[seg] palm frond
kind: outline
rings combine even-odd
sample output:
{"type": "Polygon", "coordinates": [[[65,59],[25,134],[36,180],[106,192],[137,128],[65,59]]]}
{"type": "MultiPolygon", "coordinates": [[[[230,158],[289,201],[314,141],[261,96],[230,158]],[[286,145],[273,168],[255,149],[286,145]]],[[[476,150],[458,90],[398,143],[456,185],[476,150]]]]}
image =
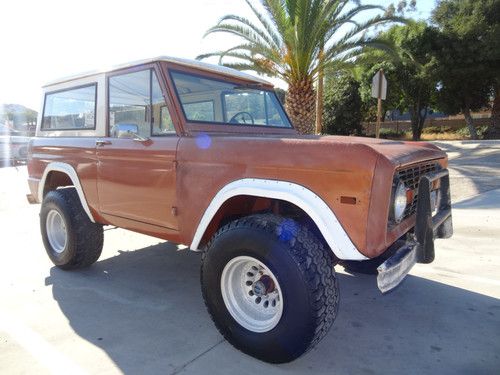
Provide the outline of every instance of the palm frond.
{"type": "Polygon", "coordinates": [[[247,4],[250,8],[255,16],[259,21],[262,25],[274,43],[278,48],[282,48],[283,42],[281,35],[277,31],[275,27],[268,19],[267,17],[257,10],[250,0],[245,0],[247,4]]]}
{"type": "Polygon", "coordinates": [[[267,47],[270,47],[261,38],[257,33],[250,28],[246,26],[237,24],[225,23],[219,23],[206,31],[205,36],[215,33],[220,32],[228,33],[233,34],[246,40],[250,43],[267,47]]]}
{"type": "Polygon", "coordinates": [[[369,40],[364,35],[368,30],[374,26],[396,21],[405,22],[406,20],[402,18],[389,17],[383,16],[375,16],[349,31],[344,34],[342,38],[331,43],[327,48],[325,52],[325,59],[331,58],[340,51],[345,50],[346,47],[355,48],[361,47],[365,45],[369,40]]]}
{"type": "Polygon", "coordinates": [[[233,21],[237,24],[240,24],[245,26],[255,34],[254,37],[261,37],[261,43],[266,43],[269,48],[279,48],[279,45],[275,43],[275,42],[267,33],[267,32],[256,26],[256,25],[246,18],[235,15],[226,15],[219,20],[219,25],[223,24],[227,21],[233,21]]]}
{"type": "Polygon", "coordinates": [[[235,35],[241,38],[245,42],[227,50],[197,56],[201,59],[218,55],[220,64],[234,64],[226,59],[238,59],[242,62],[233,62],[238,66],[247,68],[251,66],[258,68],[259,72],[284,77],[295,82],[301,81],[307,77],[314,78],[319,70],[330,66],[350,63],[369,48],[386,48],[385,44],[366,37],[367,32],[377,26],[392,22],[406,22],[405,19],[380,14],[361,22],[357,17],[364,12],[376,10],[381,11],[386,10],[378,5],[354,5],[348,0],[260,0],[261,10],[257,6],[257,0],[245,0],[257,21],[236,15],[226,15],[213,27],[206,31],[206,35],[224,32],[235,35]]]}

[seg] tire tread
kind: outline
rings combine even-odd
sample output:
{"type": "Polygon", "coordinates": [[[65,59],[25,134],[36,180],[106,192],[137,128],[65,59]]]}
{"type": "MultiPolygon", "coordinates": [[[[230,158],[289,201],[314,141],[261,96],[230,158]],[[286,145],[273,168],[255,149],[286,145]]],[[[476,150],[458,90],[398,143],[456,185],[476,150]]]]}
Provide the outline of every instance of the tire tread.
{"type": "Polygon", "coordinates": [[[97,261],[101,254],[104,240],[103,228],[100,224],[91,222],[84,210],[77,192],[75,188],[63,188],[49,192],[44,199],[43,205],[50,203],[57,205],[63,204],[69,213],[70,227],[74,232],[74,238],[75,254],[71,261],[63,265],[59,265],[59,267],[66,270],[82,268],[88,267],[97,261]]]}
{"type": "MultiPolygon", "coordinates": [[[[287,247],[291,256],[300,269],[305,278],[311,297],[310,304],[314,318],[314,332],[304,353],[312,349],[327,333],[331,327],[337,315],[339,299],[338,284],[334,269],[335,260],[331,251],[325,248],[324,242],[317,239],[311,230],[289,219],[271,214],[258,214],[244,217],[233,221],[220,228],[207,244],[202,255],[201,280],[203,280],[203,264],[210,250],[212,243],[220,236],[230,231],[240,229],[254,229],[265,232],[287,242],[287,247]]],[[[229,341],[223,329],[219,325],[211,314],[210,315],[215,325],[224,338],[229,341]]],[[[205,292],[202,287],[203,298],[206,308],[210,310],[205,292]]]]}

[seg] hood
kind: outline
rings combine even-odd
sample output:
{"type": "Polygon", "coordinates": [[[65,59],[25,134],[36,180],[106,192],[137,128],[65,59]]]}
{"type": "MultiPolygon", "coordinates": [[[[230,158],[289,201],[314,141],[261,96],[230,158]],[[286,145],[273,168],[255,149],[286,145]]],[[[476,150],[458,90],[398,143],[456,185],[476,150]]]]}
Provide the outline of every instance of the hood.
{"type": "Polygon", "coordinates": [[[401,141],[395,141],[380,139],[357,137],[346,137],[349,138],[354,138],[353,143],[363,144],[370,148],[385,158],[395,166],[396,168],[400,166],[432,159],[440,159],[446,157],[446,153],[436,146],[427,142],[401,141]]]}
{"type": "Polygon", "coordinates": [[[197,142],[201,136],[190,138],[183,138],[181,143],[183,151],[179,156],[180,161],[199,160],[205,163],[228,164],[237,164],[249,170],[258,167],[264,168],[297,169],[325,171],[335,170],[344,172],[365,170],[371,174],[376,164],[380,163],[393,170],[405,165],[426,161],[446,158],[446,153],[430,143],[418,142],[393,141],[361,137],[337,136],[296,135],[242,134],[204,134],[210,146],[201,149],[197,142]]]}
{"type": "Polygon", "coordinates": [[[304,136],[289,137],[300,142],[300,140],[317,142],[322,145],[327,146],[328,144],[335,145],[354,146],[358,148],[366,148],[382,157],[396,168],[406,165],[428,160],[446,158],[446,153],[436,146],[427,142],[401,141],[395,141],[365,137],[343,136],[325,136],[303,135],[304,136]]]}

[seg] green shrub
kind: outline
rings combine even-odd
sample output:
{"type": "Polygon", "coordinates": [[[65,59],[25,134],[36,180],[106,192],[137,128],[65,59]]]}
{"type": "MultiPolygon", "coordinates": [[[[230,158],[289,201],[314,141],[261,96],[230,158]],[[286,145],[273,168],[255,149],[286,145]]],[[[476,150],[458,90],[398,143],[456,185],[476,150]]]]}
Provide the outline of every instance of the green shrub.
{"type": "MultiPolygon", "coordinates": [[[[470,133],[468,127],[466,126],[457,130],[456,133],[460,135],[461,137],[468,138],[470,137],[470,133]]],[[[488,128],[488,126],[487,125],[483,125],[481,126],[477,126],[476,129],[478,136],[479,139],[483,139],[485,131],[486,132],[488,128]]]]}
{"type": "Polygon", "coordinates": [[[323,123],[323,132],[327,134],[346,135],[361,135],[363,130],[361,123],[362,116],[361,111],[362,102],[359,92],[359,83],[351,76],[345,73],[339,73],[326,80],[324,100],[323,123]]]}
{"type": "Polygon", "coordinates": [[[382,128],[380,130],[380,138],[389,139],[399,139],[404,137],[405,136],[405,132],[403,131],[397,131],[392,129],[382,128]]]}
{"type": "Polygon", "coordinates": [[[454,131],[448,126],[441,127],[439,126],[431,126],[423,129],[422,133],[425,134],[435,134],[452,132],[454,131]]]}
{"type": "Polygon", "coordinates": [[[481,125],[483,126],[478,126],[477,129],[478,136],[480,139],[484,139],[485,135],[489,127],[487,126],[489,125],[481,125]]]}
{"type": "Polygon", "coordinates": [[[467,138],[465,137],[470,137],[470,133],[468,128],[467,127],[463,127],[456,130],[456,133],[462,137],[467,138]]]}

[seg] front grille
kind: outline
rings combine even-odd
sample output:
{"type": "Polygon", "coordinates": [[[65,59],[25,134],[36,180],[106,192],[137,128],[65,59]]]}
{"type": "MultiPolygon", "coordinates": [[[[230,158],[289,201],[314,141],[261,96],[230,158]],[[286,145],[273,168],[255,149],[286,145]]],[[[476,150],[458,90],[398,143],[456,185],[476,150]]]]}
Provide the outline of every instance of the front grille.
{"type": "Polygon", "coordinates": [[[405,186],[413,191],[413,198],[410,204],[407,206],[403,215],[403,220],[415,214],[417,206],[418,194],[418,187],[419,181],[421,176],[429,173],[437,171],[439,168],[439,164],[435,161],[430,161],[412,165],[399,170],[396,173],[396,177],[404,182],[405,186]]]}

